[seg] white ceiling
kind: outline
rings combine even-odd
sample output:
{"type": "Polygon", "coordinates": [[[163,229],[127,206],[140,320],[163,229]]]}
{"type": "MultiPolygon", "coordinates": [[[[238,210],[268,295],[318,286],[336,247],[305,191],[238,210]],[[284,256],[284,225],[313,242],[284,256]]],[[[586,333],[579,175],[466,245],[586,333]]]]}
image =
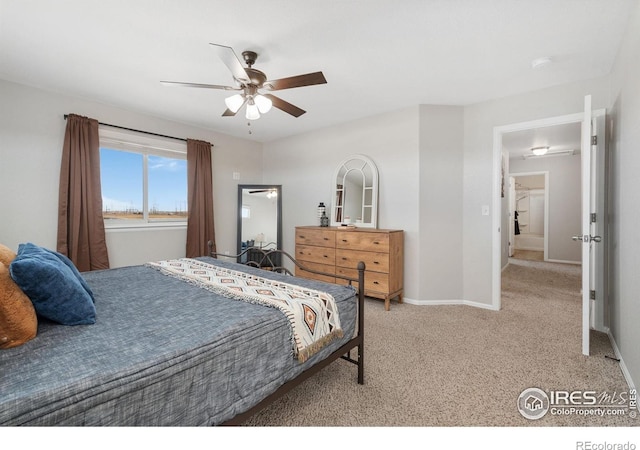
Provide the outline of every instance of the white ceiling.
{"type": "Polygon", "coordinates": [[[609,74],[630,12],[638,0],[246,0],[186,0],[176,1],[138,0],[0,0],[0,78],[263,142],[372,115],[421,104],[462,105],[609,74]],[[260,53],[255,67],[274,79],[322,70],[329,83],[277,92],[279,97],[308,111],[298,119],[275,109],[251,124],[252,135],[243,114],[222,118],[227,91],[161,86],[160,79],[224,85],[233,84],[230,74],[208,43],[217,43],[233,47],[239,56],[244,49],[260,53]],[[545,55],[554,61],[544,68],[531,69],[531,61],[545,55]]]}
{"type": "Polygon", "coordinates": [[[581,122],[567,124],[550,126],[533,129],[511,132],[503,134],[502,139],[502,143],[503,149],[509,151],[509,159],[520,158],[526,154],[532,154],[531,149],[535,147],[544,146],[549,146],[549,154],[556,152],[574,150],[577,155],[580,151],[581,147],[581,122]]]}

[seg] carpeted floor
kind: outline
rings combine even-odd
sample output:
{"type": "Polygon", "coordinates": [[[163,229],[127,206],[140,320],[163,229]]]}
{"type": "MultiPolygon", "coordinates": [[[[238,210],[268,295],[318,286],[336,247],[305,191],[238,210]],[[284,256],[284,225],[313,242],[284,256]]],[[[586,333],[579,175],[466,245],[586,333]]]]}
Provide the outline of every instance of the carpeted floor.
{"type": "Polygon", "coordinates": [[[545,426],[638,426],[640,420],[627,417],[603,417],[547,414],[540,420],[525,419],[517,410],[517,398],[524,389],[537,387],[543,390],[587,390],[612,393],[628,392],[628,388],[618,363],[605,357],[614,355],[607,336],[592,331],[591,357],[581,355],[581,329],[580,270],[577,266],[511,259],[510,265],[503,271],[502,310],[498,312],[467,306],[420,306],[392,303],[391,311],[385,313],[382,301],[366,300],[366,350],[365,385],[356,384],[356,367],[340,359],[249,420],[245,425],[254,426],[545,426]]]}
{"type": "Polygon", "coordinates": [[[513,254],[513,259],[519,259],[539,261],[544,261],[544,251],[522,250],[515,250],[513,254]]]}

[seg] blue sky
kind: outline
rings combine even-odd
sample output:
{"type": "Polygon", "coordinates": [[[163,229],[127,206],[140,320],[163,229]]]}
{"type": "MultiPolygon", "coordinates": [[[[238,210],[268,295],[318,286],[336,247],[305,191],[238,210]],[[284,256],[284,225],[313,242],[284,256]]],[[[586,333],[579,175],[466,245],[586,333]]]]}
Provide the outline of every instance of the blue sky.
{"type": "MultiPolygon", "coordinates": [[[[130,208],[142,211],[143,197],[143,154],[101,148],[101,174],[103,210],[120,211],[130,208]]],[[[148,160],[149,208],[155,207],[160,211],[186,210],[187,190],[187,181],[186,160],[167,158],[149,155],[148,160]]]]}

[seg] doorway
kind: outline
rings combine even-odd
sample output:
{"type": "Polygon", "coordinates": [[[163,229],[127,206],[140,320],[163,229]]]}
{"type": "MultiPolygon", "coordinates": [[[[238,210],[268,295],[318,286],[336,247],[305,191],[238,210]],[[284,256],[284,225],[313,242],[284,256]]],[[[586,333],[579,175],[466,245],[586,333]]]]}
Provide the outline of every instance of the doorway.
{"type": "MultiPolygon", "coordinates": [[[[498,310],[501,308],[501,270],[505,265],[501,263],[508,258],[508,233],[501,233],[502,229],[507,229],[509,217],[504,206],[506,199],[501,198],[501,185],[507,177],[502,176],[501,170],[504,166],[503,142],[505,137],[510,133],[524,131],[533,131],[549,127],[574,124],[579,127],[583,122],[586,112],[567,115],[498,127],[494,127],[494,209],[493,222],[494,226],[493,243],[493,307],[498,310]]],[[[601,331],[604,327],[607,300],[605,283],[600,279],[606,270],[597,270],[596,273],[599,281],[595,281],[595,286],[599,286],[597,295],[602,297],[600,302],[591,302],[591,306],[583,307],[583,324],[585,314],[593,313],[591,320],[591,328],[601,331]]],[[[592,112],[594,135],[599,135],[598,139],[589,146],[585,141],[584,129],[582,133],[581,143],[576,149],[586,148],[600,158],[604,158],[604,119],[606,115],[606,110],[598,110],[592,112]]],[[[604,195],[604,164],[598,166],[598,174],[594,178],[595,172],[591,171],[591,180],[595,179],[598,186],[596,190],[598,199],[604,195]]],[[[561,240],[564,245],[571,245],[570,240],[581,236],[576,236],[584,227],[579,225],[561,240]]],[[[588,299],[589,290],[584,288],[585,274],[594,273],[592,269],[586,268],[582,259],[583,285],[583,291],[588,299]]],[[[598,206],[585,211],[598,211],[597,216],[604,218],[605,206],[598,200],[598,206]]],[[[583,201],[585,194],[594,189],[595,184],[585,186],[581,179],[580,191],[583,201]]],[[[581,201],[576,201],[575,205],[580,212],[584,223],[584,216],[581,201]]],[[[591,111],[589,98],[589,106],[585,105],[585,111],[591,111]]],[[[584,250],[584,246],[580,246],[581,257],[584,250]]],[[[601,251],[606,252],[606,247],[602,247],[601,251]]],[[[596,198],[591,191],[591,197],[596,198]]],[[[526,151],[531,152],[529,147],[526,151]]],[[[602,222],[601,226],[607,225],[602,222]]]]}
{"type": "MultiPolygon", "coordinates": [[[[493,278],[492,282],[493,290],[492,306],[498,311],[501,307],[501,271],[506,265],[508,261],[508,233],[501,233],[502,229],[508,229],[509,220],[508,209],[504,205],[508,199],[502,198],[501,194],[504,190],[506,177],[502,175],[505,164],[505,153],[503,147],[504,138],[510,133],[521,132],[529,132],[551,126],[559,126],[569,124],[580,124],[584,116],[582,112],[568,115],[502,126],[494,128],[494,185],[493,220],[494,224],[493,245],[493,278]]],[[[506,156],[507,173],[517,169],[510,166],[511,154],[506,156]]],[[[529,151],[528,144],[519,146],[522,158],[529,151]]],[[[509,153],[516,152],[515,146],[509,153]]]]}
{"type": "Polygon", "coordinates": [[[509,179],[510,186],[509,193],[509,214],[510,222],[508,243],[509,247],[509,258],[537,261],[544,261],[548,260],[549,226],[549,171],[539,172],[511,173],[509,179]]]}

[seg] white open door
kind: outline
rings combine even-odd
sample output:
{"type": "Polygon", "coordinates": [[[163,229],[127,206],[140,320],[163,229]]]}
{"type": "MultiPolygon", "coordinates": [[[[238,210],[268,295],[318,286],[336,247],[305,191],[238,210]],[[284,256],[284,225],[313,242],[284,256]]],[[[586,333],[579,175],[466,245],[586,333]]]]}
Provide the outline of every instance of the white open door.
{"type": "Polygon", "coordinates": [[[606,243],[607,231],[606,185],[605,180],[606,165],[605,128],[606,110],[595,110],[592,114],[592,133],[596,138],[596,144],[592,143],[591,152],[591,211],[596,214],[591,222],[591,235],[602,237],[593,241],[590,247],[591,267],[590,277],[591,281],[591,290],[596,294],[591,296],[591,315],[590,324],[591,328],[606,333],[607,327],[606,307],[607,303],[607,290],[605,274],[606,269],[605,265],[607,245],[606,243]]]}
{"type": "Polygon", "coordinates": [[[597,140],[602,150],[604,137],[601,129],[599,140],[591,108],[591,95],[585,96],[584,117],[582,124],[581,153],[582,210],[581,215],[582,220],[581,235],[573,236],[574,240],[582,241],[582,354],[589,355],[590,348],[590,330],[593,318],[593,305],[597,292],[600,296],[600,303],[603,303],[603,250],[595,246],[600,246],[601,238],[597,233],[599,229],[598,225],[604,220],[603,205],[598,201],[603,198],[603,167],[598,167],[597,140]],[[597,141],[592,140],[594,135],[597,141]]]}
{"type": "Polygon", "coordinates": [[[590,346],[590,307],[591,303],[590,299],[591,285],[591,260],[590,256],[591,242],[591,140],[592,133],[591,126],[591,95],[586,95],[584,103],[584,117],[582,125],[581,152],[582,208],[582,253],[582,353],[589,356],[590,346]]]}
{"type": "Polygon", "coordinates": [[[511,257],[514,255],[515,239],[515,221],[516,199],[516,193],[515,178],[510,175],[509,179],[509,231],[508,252],[508,256],[511,257]]]}

